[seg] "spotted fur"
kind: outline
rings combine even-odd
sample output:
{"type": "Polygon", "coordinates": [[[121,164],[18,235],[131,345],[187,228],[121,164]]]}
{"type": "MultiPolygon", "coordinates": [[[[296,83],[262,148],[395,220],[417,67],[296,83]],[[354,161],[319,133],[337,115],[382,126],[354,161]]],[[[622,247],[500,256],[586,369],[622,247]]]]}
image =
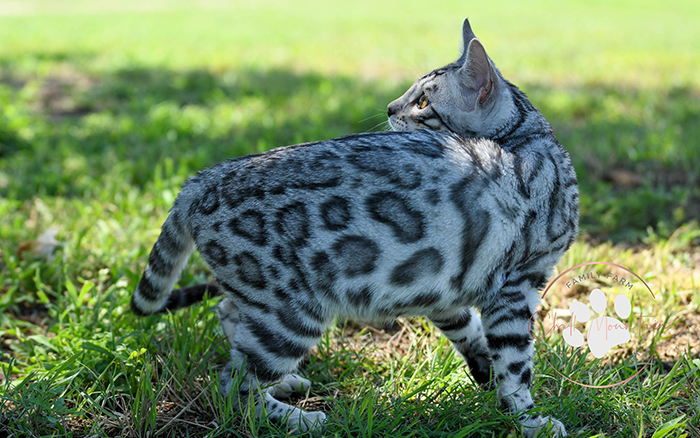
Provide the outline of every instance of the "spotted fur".
{"type": "Polygon", "coordinates": [[[567,433],[559,421],[525,412],[534,407],[531,394],[533,348],[528,324],[538,302],[538,293],[578,232],[578,184],[568,154],[556,140],[549,124],[516,87],[501,77],[466,21],[463,28],[464,52],[458,61],[421,78],[388,109],[390,123],[397,132],[363,134],[275,149],[266,153],[234,159],[205,170],[184,184],[150,256],[148,264],[131,302],[137,314],[153,313],[191,302],[172,296],[171,289],[195,245],[228,296],[218,305],[222,326],[231,346],[231,359],[222,374],[222,392],[230,393],[234,370],[244,375],[239,393],[256,395],[256,409],[301,430],[318,429],[326,419],[323,413],[308,412],[278,401],[290,391],[306,388],[310,382],[292,373],[337,314],[365,320],[386,320],[402,315],[423,315],[430,319],[464,357],[476,381],[485,387],[497,386],[503,408],[517,413],[528,438],[548,426],[561,436],[567,433]]]}

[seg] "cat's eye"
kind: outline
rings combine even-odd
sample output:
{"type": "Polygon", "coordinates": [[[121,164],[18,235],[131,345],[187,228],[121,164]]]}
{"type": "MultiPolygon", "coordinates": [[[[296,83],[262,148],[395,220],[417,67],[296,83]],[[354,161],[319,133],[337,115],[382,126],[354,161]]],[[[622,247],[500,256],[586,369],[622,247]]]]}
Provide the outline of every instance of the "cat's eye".
{"type": "Polygon", "coordinates": [[[430,102],[426,95],[424,93],[419,99],[417,103],[419,109],[423,109],[427,107],[430,102]]]}

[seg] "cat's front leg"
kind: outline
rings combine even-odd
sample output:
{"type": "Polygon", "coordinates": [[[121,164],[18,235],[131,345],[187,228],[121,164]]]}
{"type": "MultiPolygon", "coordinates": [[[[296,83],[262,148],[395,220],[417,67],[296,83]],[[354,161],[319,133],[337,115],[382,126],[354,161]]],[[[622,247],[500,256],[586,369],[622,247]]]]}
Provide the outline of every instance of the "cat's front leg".
{"type": "Polygon", "coordinates": [[[532,317],[536,311],[535,306],[538,301],[537,290],[502,290],[491,304],[482,310],[482,323],[491,357],[497,392],[503,410],[520,414],[518,418],[523,427],[523,434],[529,438],[536,436],[539,432],[548,428],[557,436],[566,436],[566,430],[561,422],[553,418],[528,414],[524,412],[535,407],[531,394],[533,366],[533,339],[530,333],[532,317]]]}

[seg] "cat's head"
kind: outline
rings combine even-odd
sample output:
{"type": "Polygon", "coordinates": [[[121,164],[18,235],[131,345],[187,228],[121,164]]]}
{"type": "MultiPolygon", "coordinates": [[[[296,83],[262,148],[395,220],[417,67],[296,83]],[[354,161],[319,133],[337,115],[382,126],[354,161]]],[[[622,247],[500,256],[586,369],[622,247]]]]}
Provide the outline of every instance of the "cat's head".
{"type": "Polygon", "coordinates": [[[459,59],[453,63],[425,75],[417,80],[402,96],[391,103],[388,107],[389,122],[392,129],[399,131],[411,131],[421,129],[452,132],[468,137],[485,137],[497,131],[513,115],[514,105],[511,93],[507,84],[488,56],[483,46],[473,33],[467,19],[463,25],[463,52],[459,59]]]}

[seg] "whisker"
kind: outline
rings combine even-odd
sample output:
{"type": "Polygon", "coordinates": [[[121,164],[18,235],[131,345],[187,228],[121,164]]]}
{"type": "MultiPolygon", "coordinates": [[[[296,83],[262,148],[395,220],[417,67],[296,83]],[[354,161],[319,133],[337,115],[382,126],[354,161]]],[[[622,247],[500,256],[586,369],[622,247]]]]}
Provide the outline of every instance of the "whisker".
{"type": "Polygon", "coordinates": [[[383,129],[379,130],[379,132],[384,131],[389,131],[391,130],[390,127],[388,120],[379,123],[375,125],[367,131],[370,132],[375,132],[375,129],[381,127],[383,127],[383,129]]]}
{"type": "Polygon", "coordinates": [[[385,116],[386,113],[384,112],[380,113],[377,114],[373,115],[372,115],[366,118],[359,121],[359,123],[362,123],[371,119],[379,117],[385,116]]]}

